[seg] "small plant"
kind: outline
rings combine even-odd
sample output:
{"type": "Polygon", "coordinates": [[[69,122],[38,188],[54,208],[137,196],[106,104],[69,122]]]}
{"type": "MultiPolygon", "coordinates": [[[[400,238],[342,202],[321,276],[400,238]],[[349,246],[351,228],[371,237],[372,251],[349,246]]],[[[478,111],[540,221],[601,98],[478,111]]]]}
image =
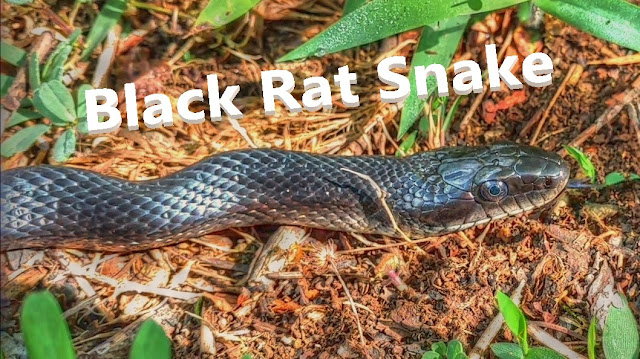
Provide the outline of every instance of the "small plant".
{"type": "Polygon", "coordinates": [[[29,84],[33,91],[33,98],[29,101],[23,101],[25,106],[15,111],[11,116],[6,127],[16,126],[31,120],[38,120],[44,117],[48,118],[51,124],[39,124],[21,129],[9,138],[2,144],[1,155],[6,158],[27,150],[33,146],[41,136],[52,131],[56,127],[65,129],[56,141],[53,147],[53,158],[58,162],[66,162],[75,151],[77,139],[77,133],[87,134],[85,92],[92,87],[86,84],[80,86],[77,91],[77,100],[75,101],[70,91],[62,82],[63,70],[75,43],[80,33],[78,29],[68,40],[60,43],[46,61],[44,65],[41,65],[38,56],[33,56],[28,60],[29,84]]]}
{"type": "MultiPolygon", "coordinates": [[[[570,156],[574,158],[578,163],[578,164],[585,176],[589,178],[592,184],[597,183],[597,173],[595,167],[589,158],[585,153],[574,147],[567,145],[563,146],[570,156]]],[[[616,185],[628,181],[640,180],[640,176],[638,174],[632,173],[627,176],[620,172],[611,172],[605,176],[604,182],[597,185],[600,188],[616,185]]]]}
{"type": "Polygon", "coordinates": [[[462,343],[458,340],[453,340],[446,344],[441,341],[432,344],[431,350],[427,352],[422,355],[421,359],[468,359],[468,357],[464,350],[462,343]]]}
{"type": "Polygon", "coordinates": [[[499,311],[503,314],[505,322],[517,340],[519,344],[509,343],[498,343],[491,345],[492,352],[499,358],[504,359],[561,359],[565,357],[550,349],[542,347],[530,347],[528,342],[527,329],[527,323],[524,314],[520,308],[512,301],[510,297],[498,290],[496,297],[498,303],[499,311]]]}
{"type": "MultiPolygon", "coordinates": [[[[55,297],[48,291],[33,293],[27,296],[22,309],[20,322],[29,359],[48,359],[52,358],[63,359],[73,359],[77,358],[69,330],[61,309],[55,297]]],[[[171,359],[171,343],[160,326],[149,318],[142,325],[133,342],[129,358],[134,359],[171,359]]]]}

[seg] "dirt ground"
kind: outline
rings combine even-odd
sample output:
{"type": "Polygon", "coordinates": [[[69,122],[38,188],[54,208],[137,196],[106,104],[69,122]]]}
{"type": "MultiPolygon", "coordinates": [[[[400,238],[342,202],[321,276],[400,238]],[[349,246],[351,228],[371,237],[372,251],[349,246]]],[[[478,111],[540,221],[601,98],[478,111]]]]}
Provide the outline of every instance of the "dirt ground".
{"type": "MultiPolygon", "coordinates": [[[[20,351],[19,308],[26,293],[37,288],[48,288],[59,298],[79,353],[84,357],[124,358],[139,323],[150,316],[160,322],[172,339],[176,358],[216,356],[238,358],[249,352],[254,358],[371,357],[417,358],[436,340],[460,339],[470,350],[496,313],[495,290],[510,292],[524,280],[522,306],[529,319],[578,352],[586,355],[586,339],[591,313],[588,291],[606,262],[611,269],[616,288],[627,296],[636,317],[640,319],[640,185],[638,181],[598,191],[567,191],[553,208],[493,223],[481,242],[482,227],[425,241],[419,247],[395,245],[397,239],[313,230],[306,242],[285,253],[286,263],[270,289],[244,283],[254,258],[277,227],[244,228],[212,234],[176,245],[139,253],[112,254],[73,250],[18,251],[2,255],[2,342],[5,353],[20,351]],[[131,290],[133,282],[145,285],[139,294],[131,290]],[[328,254],[339,275],[323,262],[328,254]],[[350,296],[357,305],[357,317],[352,313],[350,296]],[[390,267],[398,277],[388,277],[390,267]]],[[[173,9],[187,15],[203,5],[188,2],[156,2],[169,13],[133,7],[123,16],[139,34],[122,36],[116,58],[103,85],[121,91],[123,83],[135,80],[139,99],[156,91],[176,96],[190,88],[205,88],[206,74],[219,73],[222,86],[238,84],[242,89],[235,102],[246,117],[237,121],[191,125],[176,121],[174,127],[82,137],[77,154],[66,164],[132,180],[162,177],[215,152],[239,148],[268,147],[350,155],[395,153],[400,108],[380,102],[376,62],[393,54],[411,56],[417,34],[411,32],[374,44],[297,63],[274,64],[275,60],[340,18],[341,4],[330,1],[265,0],[252,14],[221,31],[189,32],[194,17],[172,16],[173,9]],[[350,110],[340,105],[328,112],[291,114],[278,103],[277,116],[265,117],[260,89],[260,70],[283,68],[295,73],[299,99],[304,77],[333,75],[346,64],[359,75],[354,90],[360,96],[361,106],[350,110]],[[185,48],[192,60],[184,60],[185,48]]],[[[554,152],[573,141],[638,84],[640,64],[608,65],[597,62],[630,54],[628,50],[593,37],[546,15],[538,29],[519,26],[513,10],[508,10],[484,18],[468,30],[453,60],[474,59],[484,68],[484,44],[494,43],[508,55],[544,51],[555,61],[552,86],[474,95],[464,98],[445,141],[447,146],[484,144],[502,140],[530,143],[554,152]]],[[[624,107],[608,124],[578,145],[594,161],[600,182],[609,172],[640,173],[640,140],[629,107],[624,107]]],[[[71,28],[62,26],[74,5],[72,1],[42,3],[47,12],[2,4],[2,37],[27,50],[35,42],[31,29],[47,26],[67,35],[71,28]]],[[[51,162],[46,148],[37,148],[2,161],[3,169],[51,162]]],[[[74,24],[91,24],[97,4],[80,9],[74,24]]],[[[76,62],[77,67],[86,66],[85,78],[92,77],[95,64],[76,62]]],[[[420,139],[412,151],[429,150],[426,140],[420,139]]],[[[571,158],[573,179],[583,176],[571,158]]],[[[502,330],[496,341],[513,339],[502,330]]],[[[11,73],[17,70],[3,63],[2,72],[11,73]]]]}

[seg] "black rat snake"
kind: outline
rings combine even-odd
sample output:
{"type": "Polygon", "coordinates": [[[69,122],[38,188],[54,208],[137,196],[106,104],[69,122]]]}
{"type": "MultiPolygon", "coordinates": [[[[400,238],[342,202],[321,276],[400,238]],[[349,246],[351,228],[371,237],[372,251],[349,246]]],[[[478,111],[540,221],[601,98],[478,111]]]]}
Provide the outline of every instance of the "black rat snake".
{"type": "Polygon", "coordinates": [[[556,154],[527,146],[503,143],[485,147],[451,147],[417,154],[404,158],[377,156],[360,156],[344,157],[265,149],[232,151],[214,155],[164,178],[133,182],[68,167],[43,166],[27,167],[4,171],[1,176],[2,250],[38,247],[60,247],[115,251],[131,251],[162,246],[207,233],[229,228],[265,224],[288,224],[342,231],[380,234],[398,236],[397,227],[410,236],[434,235],[457,231],[493,220],[542,207],[555,199],[567,185],[569,171],[567,163],[556,154]]]}

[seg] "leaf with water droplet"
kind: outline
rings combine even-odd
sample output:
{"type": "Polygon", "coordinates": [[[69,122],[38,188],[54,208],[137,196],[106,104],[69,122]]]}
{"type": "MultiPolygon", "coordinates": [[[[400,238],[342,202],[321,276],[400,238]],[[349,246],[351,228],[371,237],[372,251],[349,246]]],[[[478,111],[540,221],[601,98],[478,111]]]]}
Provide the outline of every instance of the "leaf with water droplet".
{"type": "Polygon", "coordinates": [[[457,16],[501,9],[521,3],[526,0],[499,0],[482,2],[481,7],[475,9],[466,2],[453,2],[437,0],[425,0],[421,1],[409,0],[373,0],[352,11],[318,35],[299,47],[280,58],[278,62],[289,61],[314,56],[321,56],[325,53],[332,53],[369,43],[409,30],[457,16]]]}

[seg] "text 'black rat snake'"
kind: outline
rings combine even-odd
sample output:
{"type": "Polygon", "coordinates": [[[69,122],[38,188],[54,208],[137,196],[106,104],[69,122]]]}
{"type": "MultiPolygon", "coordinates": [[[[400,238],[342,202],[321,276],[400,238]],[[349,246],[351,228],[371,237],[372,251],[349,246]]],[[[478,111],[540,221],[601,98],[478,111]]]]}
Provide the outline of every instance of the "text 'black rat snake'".
{"type": "Polygon", "coordinates": [[[412,237],[445,234],[542,207],[557,198],[567,185],[569,174],[568,164],[556,154],[524,145],[502,143],[483,147],[452,147],[420,153],[403,158],[388,156],[334,156],[268,149],[237,150],[213,155],[167,177],[143,181],[128,181],[74,168],[43,165],[3,171],[1,176],[2,250],[41,247],[79,248],[108,251],[134,251],[162,246],[228,228],[268,224],[297,225],[330,230],[399,236],[397,229],[412,237]]]}

